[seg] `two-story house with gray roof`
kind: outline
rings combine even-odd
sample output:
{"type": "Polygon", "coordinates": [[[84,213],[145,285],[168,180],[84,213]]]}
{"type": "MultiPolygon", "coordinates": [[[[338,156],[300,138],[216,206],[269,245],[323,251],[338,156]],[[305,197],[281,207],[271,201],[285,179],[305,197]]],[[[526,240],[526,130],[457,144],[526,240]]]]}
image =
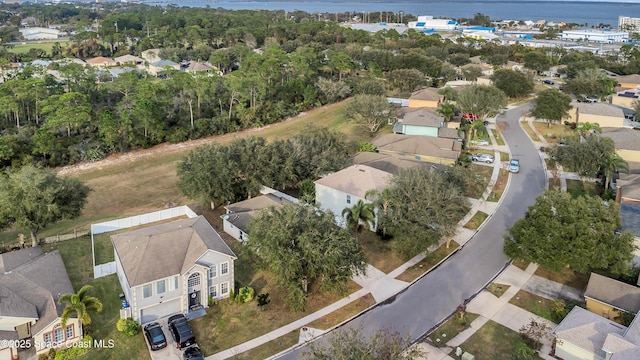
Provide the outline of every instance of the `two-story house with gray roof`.
{"type": "Polygon", "coordinates": [[[59,304],[58,300],[62,295],[75,293],[59,251],[55,251],[43,254],[40,247],[33,247],[7,253],[0,254],[0,339],[9,341],[0,341],[0,359],[15,359],[19,356],[26,358],[35,354],[47,353],[50,348],[68,347],[82,339],[82,329],[78,319],[73,315],[63,328],[61,324],[61,316],[66,304],[59,304]]]}
{"type": "Polygon", "coordinates": [[[208,307],[208,297],[215,299],[227,298],[234,289],[234,265],[235,255],[203,216],[174,221],[110,236],[115,252],[116,272],[126,298],[131,308],[131,317],[143,324],[174,314],[182,313],[191,318],[204,313],[202,309],[208,307]]]}

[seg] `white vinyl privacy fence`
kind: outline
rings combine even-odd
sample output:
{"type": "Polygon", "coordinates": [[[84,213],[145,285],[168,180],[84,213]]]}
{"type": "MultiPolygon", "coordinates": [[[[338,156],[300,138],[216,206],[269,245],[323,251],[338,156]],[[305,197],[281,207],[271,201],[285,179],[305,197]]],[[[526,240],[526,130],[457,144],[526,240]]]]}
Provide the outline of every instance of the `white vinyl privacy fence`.
{"type": "Polygon", "coordinates": [[[96,264],[94,236],[98,234],[115,231],[138,226],[146,224],[184,216],[191,218],[197,217],[197,214],[187,206],[179,206],[162,210],[109,221],[104,222],[91,225],[92,256],[94,271],[94,278],[98,278],[116,273],[116,268],[115,261],[103,264],[96,264]]]}

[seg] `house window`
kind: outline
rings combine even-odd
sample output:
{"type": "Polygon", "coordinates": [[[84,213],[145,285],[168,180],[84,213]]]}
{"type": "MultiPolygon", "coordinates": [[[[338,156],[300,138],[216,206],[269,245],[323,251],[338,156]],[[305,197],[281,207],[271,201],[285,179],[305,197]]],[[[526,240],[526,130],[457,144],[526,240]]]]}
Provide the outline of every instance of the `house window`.
{"type": "Polygon", "coordinates": [[[221,264],[221,272],[220,270],[221,275],[225,275],[228,274],[229,270],[229,263],[227,262],[221,264]]]}
{"type": "Polygon", "coordinates": [[[194,287],[200,285],[200,277],[198,273],[193,273],[188,279],[188,287],[194,287]]]}
{"type": "Polygon", "coordinates": [[[166,279],[165,281],[164,279],[157,282],[156,283],[156,293],[159,294],[165,293],[166,289],[166,279]]]}
{"type": "Polygon", "coordinates": [[[218,292],[217,285],[214,285],[209,288],[209,295],[214,298],[218,297],[218,292]]]}
{"type": "Polygon", "coordinates": [[[213,278],[217,277],[217,268],[215,264],[209,267],[209,278],[213,278]]]}
{"type": "Polygon", "coordinates": [[[175,276],[173,280],[174,288],[175,289],[173,290],[178,289],[179,285],[179,277],[177,276],[175,276]]]}
{"type": "Polygon", "coordinates": [[[152,296],[152,286],[151,284],[147,284],[143,286],[143,298],[147,298],[152,296]]]}
{"type": "Polygon", "coordinates": [[[69,339],[73,338],[74,336],[74,329],[73,325],[67,325],[66,330],[66,338],[69,339]]]}
{"type": "Polygon", "coordinates": [[[52,343],[52,333],[50,332],[44,334],[44,339],[45,345],[46,347],[50,347],[52,343]]]}
{"type": "Polygon", "coordinates": [[[415,160],[421,160],[421,156],[420,155],[416,155],[415,158],[415,160]]]}
{"type": "Polygon", "coordinates": [[[225,282],[220,284],[221,294],[224,295],[228,294],[229,290],[229,286],[228,282],[225,282]]]}
{"type": "Polygon", "coordinates": [[[64,333],[61,327],[58,327],[53,330],[54,335],[54,342],[57,344],[62,343],[64,340],[64,333]]]}
{"type": "Polygon", "coordinates": [[[351,204],[351,195],[347,195],[346,199],[346,203],[349,204],[351,204]]]}

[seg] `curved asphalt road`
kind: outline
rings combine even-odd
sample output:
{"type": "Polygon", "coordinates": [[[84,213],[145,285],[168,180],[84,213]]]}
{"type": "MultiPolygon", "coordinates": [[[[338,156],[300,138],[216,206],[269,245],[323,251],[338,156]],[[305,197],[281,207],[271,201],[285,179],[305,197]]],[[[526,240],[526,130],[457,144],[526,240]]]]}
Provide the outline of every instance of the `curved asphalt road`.
{"type": "MultiPolygon", "coordinates": [[[[498,122],[506,121],[507,127],[502,133],[512,153],[512,157],[520,160],[520,173],[512,175],[507,191],[503,194],[501,204],[494,214],[465,246],[447,261],[402,292],[376,307],[349,322],[344,326],[364,329],[367,334],[379,329],[387,329],[404,334],[409,333],[413,342],[418,340],[441,321],[454,312],[459,304],[473,296],[498,274],[504,267],[508,260],[503,253],[503,237],[506,228],[523,216],[528,206],[532,205],[545,186],[545,176],[543,164],[537,150],[518,123],[523,111],[527,109],[529,104],[510,110],[497,118],[498,122]]],[[[297,359],[308,349],[303,346],[280,355],[277,359],[297,359]]],[[[331,332],[322,338],[332,336],[331,332]]]]}

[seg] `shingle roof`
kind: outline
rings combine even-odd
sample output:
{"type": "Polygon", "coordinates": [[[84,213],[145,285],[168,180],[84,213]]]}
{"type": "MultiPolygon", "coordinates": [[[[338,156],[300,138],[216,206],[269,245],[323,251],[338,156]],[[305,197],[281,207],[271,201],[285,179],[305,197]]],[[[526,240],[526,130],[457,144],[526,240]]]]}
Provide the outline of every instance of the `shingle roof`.
{"type": "Polygon", "coordinates": [[[113,63],[115,62],[114,59],[100,56],[101,57],[97,57],[90,59],[89,58],[86,62],[91,65],[95,65],[107,63],[113,63]]]}
{"type": "Polygon", "coordinates": [[[381,191],[388,187],[392,174],[366,165],[352,165],[344,169],[326,176],[314,182],[315,183],[344,192],[344,193],[356,196],[361,198],[365,198],[366,192],[373,189],[381,191]]]}
{"type": "Polygon", "coordinates": [[[38,256],[15,268],[11,272],[0,275],[0,296],[8,295],[8,305],[2,303],[1,314],[12,314],[19,316],[32,316],[34,307],[37,312],[38,321],[31,328],[33,334],[37,333],[49,325],[61,315],[65,305],[56,303],[60,296],[74,292],[65,267],[58,250],[38,256]]]}
{"type": "Polygon", "coordinates": [[[619,83],[623,83],[640,84],[640,75],[638,74],[630,74],[632,75],[617,76],[616,79],[617,79],[619,83]]]}
{"type": "Polygon", "coordinates": [[[623,200],[640,200],[640,174],[620,174],[620,176],[616,181],[616,185],[621,189],[621,193],[623,200]]]}
{"type": "Polygon", "coordinates": [[[599,356],[604,359],[605,354],[602,348],[609,334],[615,334],[623,337],[626,327],[592,313],[576,305],[553,331],[557,338],[563,340],[599,356]]]}
{"type": "Polygon", "coordinates": [[[379,170],[394,174],[398,174],[400,170],[408,168],[419,167],[424,167],[434,165],[428,162],[413,160],[392,155],[370,152],[360,152],[351,158],[351,163],[354,164],[366,165],[379,170]]]}
{"type": "Polygon", "coordinates": [[[457,129],[455,129],[444,127],[442,127],[438,129],[438,136],[439,138],[458,139],[460,138],[460,136],[457,129]]]}
{"type": "Polygon", "coordinates": [[[597,274],[591,272],[591,274],[584,296],[632,313],[636,313],[640,308],[640,288],[597,274]]]}
{"type": "Polygon", "coordinates": [[[414,136],[394,134],[382,135],[373,140],[372,144],[376,146],[379,151],[388,151],[396,153],[413,154],[417,155],[430,156],[446,159],[457,160],[461,148],[461,144],[451,139],[420,136],[414,136]]]}
{"type": "Polygon", "coordinates": [[[622,220],[621,225],[621,229],[624,231],[628,230],[632,232],[637,238],[640,238],[640,204],[627,202],[622,201],[620,205],[620,209],[619,212],[622,220]]]}
{"type": "Polygon", "coordinates": [[[41,255],[42,251],[41,247],[37,246],[38,247],[30,247],[22,249],[16,251],[8,252],[0,254],[0,273],[8,272],[32,259],[41,255]]]}
{"type": "Polygon", "coordinates": [[[606,127],[602,129],[602,136],[608,137],[612,139],[618,149],[640,151],[640,131],[632,129],[624,128],[612,128],[606,127]]]}
{"type": "Polygon", "coordinates": [[[177,274],[183,274],[193,266],[196,260],[209,249],[235,258],[235,255],[203,216],[180,220],[110,236],[116,252],[122,264],[124,272],[131,287],[177,274]]]}
{"type": "Polygon", "coordinates": [[[286,199],[270,193],[232,204],[224,207],[230,212],[226,220],[246,233],[248,233],[247,228],[247,224],[257,216],[260,211],[272,207],[279,207],[285,205],[292,205],[294,203],[286,199]]]}
{"type": "Polygon", "coordinates": [[[437,101],[443,97],[442,95],[438,94],[438,89],[428,87],[430,88],[426,88],[416,91],[410,95],[409,99],[414,100],[437,101]]]}
{"type": "Polygon", "coordinates": [[[611,105],[607,103],[600,102],[594,103],[583,103],[574,101],[570,104],[581,114],[590,114],[594,115],[615,117],[624,118],[624,113],[621,108],[611,105]]]}
{"type": "Polygon", "coordinates": [[[170,67],[174,67],[179,64],[169,60],[161,60],[151,63],[152,66],[159,67],[163,67],[167,66],[170,67]]]}
{"type": "Polygon", "coordinates": [[[185,68],[186,71],[210,71],[214,68],[205,64],[193,61],[190,61],[185,68]]]}
{"type": "Polygon", "coordinates": [[[422,108],[419,110],[405,113],[401,124],[408,125],[420,126],[431,127],[439,127],[443,125],[444,120],[443,116],[427,109],[422,108]]]}
{"type": "Polygon", "coordinates": [[[114,58],[115,61],[122,64],[129,62],[136,62],[134,63],[140,62],[144,62],[144,59],[141,58],[133,55],[127,54],[122,56],[114,58]]]}

